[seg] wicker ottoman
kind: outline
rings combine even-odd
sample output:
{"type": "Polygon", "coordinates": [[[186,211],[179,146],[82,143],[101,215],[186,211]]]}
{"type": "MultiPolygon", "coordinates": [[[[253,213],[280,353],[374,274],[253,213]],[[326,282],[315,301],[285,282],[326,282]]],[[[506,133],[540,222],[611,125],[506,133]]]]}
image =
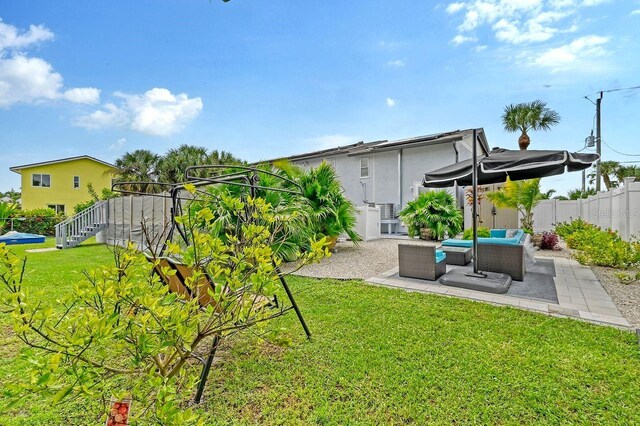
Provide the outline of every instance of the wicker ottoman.
{"type": "Polygon", "coordinates": [[[459,265],[464,266],[471,262],[471,248],[450,246],[442,246],[440,249],[446,253],[446,260],[447,264],[454,265],[459,265]]]}

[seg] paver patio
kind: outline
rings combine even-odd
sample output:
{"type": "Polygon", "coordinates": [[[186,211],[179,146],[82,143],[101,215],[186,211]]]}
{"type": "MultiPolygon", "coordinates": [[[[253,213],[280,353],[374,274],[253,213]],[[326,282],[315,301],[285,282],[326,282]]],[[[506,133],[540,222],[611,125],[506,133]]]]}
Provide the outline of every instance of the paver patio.
{"type": "MultiPolygon", "coordinates": [[[[564,316],[576,318],[592,322],[627,328],[631,327],[628,321],[623,317],[590,268],[580,265],[576,260],[561,258],[554,258],[556,275],[554,279],[555,288],[558,296],[558,304],[528,298],[494,294],[440,285],[437,281],[428,281],[401,277],[397,276],[398,268],[396,267],[374,277],[367,279],[369,283],[413,291],[439,294],[463,298],[500,305],[506,305],[557,316],[564,316]]],[[[447,270],[455,269],[455,266],[448,266],[447,270]]]]}

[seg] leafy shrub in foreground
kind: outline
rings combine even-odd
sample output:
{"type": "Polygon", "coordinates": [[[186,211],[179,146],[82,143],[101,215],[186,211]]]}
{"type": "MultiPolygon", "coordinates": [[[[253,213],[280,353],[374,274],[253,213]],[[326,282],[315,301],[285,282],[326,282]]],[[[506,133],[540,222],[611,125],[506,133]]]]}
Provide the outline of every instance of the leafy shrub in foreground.
{"type": "MultiPolygon", "coordinates": [[[[168,243],[166,254],[181,261],[191,272],[184,282],[193,292],[191,297],[169,291],[159,276],[170,277],[176,273],[152,253],[142,254],[132,246],[114,251],[114,264],[85,273],[83,281],[74,286],[71,294],[63,299],[33,303],[22,284],[26,263],[0,242],[0,314],[6,314],[18,339],[29,346],[27,372],[2,390],[3,396],[13,401],[34,393],[51,399],[54,404],[69,398],[82,398],[85,416],[95,416],[91,422],[87,419],[80,424],[105,424],[105,401],[130,397],[139,408],[132,419],[137,424],[179,425],[202,424],[188,406],[200,377],[202,354],[206,354],[213,341],[218,343],[249,328],[260,328],[260,335],[264,335],[266,321],[276,318],[289,311],[285,306],[270,303],[271,297],[286,300],[280,281],[279,262],[271,248],[278,238],[268,229],[278,229],[277,223],[283,220],[270,204],[259,198],[240,199],[222,194],[215,205],[228,214],[221,218],[217,211],[203,205],[178,218],[189,238],[189,244],[168,243]]],[[[327,256],[326,238],[309,241],[310,250],[301,256],[301,266],[327,256]]]]}

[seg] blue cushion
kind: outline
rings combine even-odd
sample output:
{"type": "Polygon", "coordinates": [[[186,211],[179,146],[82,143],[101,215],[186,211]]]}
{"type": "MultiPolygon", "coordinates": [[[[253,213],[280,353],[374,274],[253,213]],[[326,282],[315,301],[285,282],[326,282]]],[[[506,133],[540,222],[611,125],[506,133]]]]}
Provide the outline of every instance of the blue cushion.
{"type": "Polygon", "coordinates": [[[490,232],[490,237],[493,238],[505,238],[506,236],[506,229],[491,229],[490,232]]]}
{"type": "Polygon", "coordinates": [[[436,249],[435,254],[436,263],[440,263],[440,262],[445,260],[446,258],[446,253],[445,253],[441,250],[437,250],[436,249]]]}
{"type": "Polygon", "coordinates": [[[470,240],[452,239],[447,239],[442,242],[442,246],[462,247],[466,247],[468,248],[472,247],[474,241],[470,240]]]}
{"type": "Polygon", "coordinates": [[[521,242],[519,238],[478,238],[478,242],[481,243],[493,244],[508,245],[517,245],[521,242]]]}

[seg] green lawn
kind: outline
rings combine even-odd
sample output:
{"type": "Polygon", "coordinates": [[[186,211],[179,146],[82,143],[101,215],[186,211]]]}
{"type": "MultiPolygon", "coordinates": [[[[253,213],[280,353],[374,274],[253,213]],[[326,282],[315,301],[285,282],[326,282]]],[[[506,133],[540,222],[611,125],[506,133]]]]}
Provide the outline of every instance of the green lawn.
{"type": "MultiPolygon", "coordinates": [[[[306,341],[293,313],[271,325],[285,328],[284,334],[292,338],[292,346],[283,348],[265,342],[250,334],[226,343],[221,353],[223,359],[212,369],[203,408],[208,424],[336,424],[515,423],[640,424],[640,352],[635,333],[474,302],[365,285],[360,282],[293,278],[289,279],[314,336],[311,341],[306,341]]],[[[89,245],[71,250],[29,254],[28,288],[51,300],[69,290],[70,283],[79,280],[81,270],[110,261],[110,252],[102,245],[89,245]]],[[[60,424],[60,409],[33,395],[26,402],[0,416],[0,425],[39,425],[60,424]]],[[[6,330],[0,337],[0,385],[22,375],[25,360],[15,358],[20,351],[18,343],[6,330]]],[[[81,401],[64,408],[82,412],[81,401]]],[[[68,424],[87,424],[87,419],[72,418],[68,424]]],[[[0,326],[7,330],[6,319],[0,319],[0,326]]]]}

